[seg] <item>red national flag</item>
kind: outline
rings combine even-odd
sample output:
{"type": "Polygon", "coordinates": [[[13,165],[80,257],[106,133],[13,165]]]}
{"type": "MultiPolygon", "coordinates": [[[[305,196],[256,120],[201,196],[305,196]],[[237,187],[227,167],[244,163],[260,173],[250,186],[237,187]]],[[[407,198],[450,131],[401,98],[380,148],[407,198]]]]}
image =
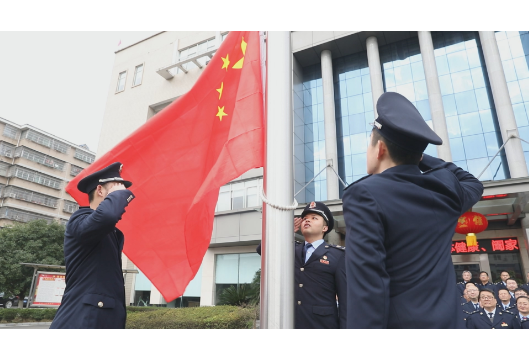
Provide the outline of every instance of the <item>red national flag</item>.
{"type": "Polygon", "coordinates": [[[74,178],[65,189],[82,206],[88,205],[88,196],[78,191],[77,186],[80,179],[116,161],[123,162],[122,177],[133,182],[131,189],[136,198],[128,207],[118,226],[125,234],[124,253],[151,281],[168,302],[180,296],[198,271],[211,239],[215,207],[220,187],[250,169],[263,166],[264,160],[263,99],[261,73],[259,32],[230,32],[191,90],[163,110],[74,178]]]}

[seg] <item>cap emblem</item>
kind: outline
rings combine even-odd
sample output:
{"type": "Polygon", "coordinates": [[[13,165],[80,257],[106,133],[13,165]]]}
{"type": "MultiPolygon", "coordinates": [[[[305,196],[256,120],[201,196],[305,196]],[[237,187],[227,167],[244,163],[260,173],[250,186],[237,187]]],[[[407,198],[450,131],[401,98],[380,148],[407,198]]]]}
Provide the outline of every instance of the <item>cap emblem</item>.
{"type": "Polygon", "coordinates": [[[123,166],[123,164],[121,164],[119,169],[119,173],[121,174],[123,166]]]}
{"type": "Polygon", "coordinates": [[[311,202],[309,208],[314,209],[312,208],[316,208],[316,204],[313,200],[313,202],[311,202]]]}
{"type": "Polygon", "coordinates": [[[378,122],[375,120],[373,124],[373,125],[379,129],[379,131],[382,127],[382,125],[378,122]]]}

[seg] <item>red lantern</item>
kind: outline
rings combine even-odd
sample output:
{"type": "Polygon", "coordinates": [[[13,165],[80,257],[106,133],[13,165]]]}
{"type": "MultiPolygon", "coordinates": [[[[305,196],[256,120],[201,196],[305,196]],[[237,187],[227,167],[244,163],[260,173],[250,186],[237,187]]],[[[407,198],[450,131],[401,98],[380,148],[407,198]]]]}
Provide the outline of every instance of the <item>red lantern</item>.
{"type": "Polygon", "coordinates": [[[467,246],[477,246],[477,240],[476,233],[480,233],[486,229],[488,225],[488,221],[485,216],[479,213],[475,212],[468,211],[459,217],[455,232],[461,234],[466,234],[466,238],[467,246]]]}

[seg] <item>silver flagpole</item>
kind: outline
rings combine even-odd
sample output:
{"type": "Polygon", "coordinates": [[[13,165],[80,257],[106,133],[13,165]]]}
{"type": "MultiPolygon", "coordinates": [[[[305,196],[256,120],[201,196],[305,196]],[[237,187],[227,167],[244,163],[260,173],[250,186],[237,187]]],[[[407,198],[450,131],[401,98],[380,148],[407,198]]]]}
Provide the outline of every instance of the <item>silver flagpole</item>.
{"type": "MultiPolygon", "coordinates": [[[[291,34],[289,30],[284,32],[268,32],[267,36],[266,111],[266,151],[264,173],[264,182],[265,194],[270,204],[286,207],[291,206],[293,201],[293,143],[291,34]]],[[[263,203],[262,277],[261,282],[261,306],[260,327],[266,329],[292,329],[294,325],[294,247],[293,210],[281,210],[267,204],[263,203]]]]}

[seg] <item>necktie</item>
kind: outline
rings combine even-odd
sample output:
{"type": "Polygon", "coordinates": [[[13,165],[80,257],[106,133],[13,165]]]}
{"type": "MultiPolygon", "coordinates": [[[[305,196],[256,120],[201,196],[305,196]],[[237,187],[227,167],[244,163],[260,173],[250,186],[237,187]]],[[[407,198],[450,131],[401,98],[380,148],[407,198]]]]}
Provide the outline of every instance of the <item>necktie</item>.
{"type": "Polygon", "coordinates": [[[479,308],[479,304],[474,304],[476,310],[480,309],[479,308]]]}
{"type": "Polygon", "coordinates": [[[488,315],[490,316],[490,320],[492,323],[493,319],[493,313],[488,313],[488,315]]]}
{"type": "Polygon", "coordinates": [[[522,320],[526,320],[529,318],[527,316],[523,316],[522,319],[522,320]]]}
{"type": "Polygon", "coordinates": [[[308,258],[307,256],[307,252],[309,248],[313,247],[311,243],[306,243],[304,247],[303,253],[304,257],[304,261],[306,264],[306,262],[310,256],[308,258]]]}

